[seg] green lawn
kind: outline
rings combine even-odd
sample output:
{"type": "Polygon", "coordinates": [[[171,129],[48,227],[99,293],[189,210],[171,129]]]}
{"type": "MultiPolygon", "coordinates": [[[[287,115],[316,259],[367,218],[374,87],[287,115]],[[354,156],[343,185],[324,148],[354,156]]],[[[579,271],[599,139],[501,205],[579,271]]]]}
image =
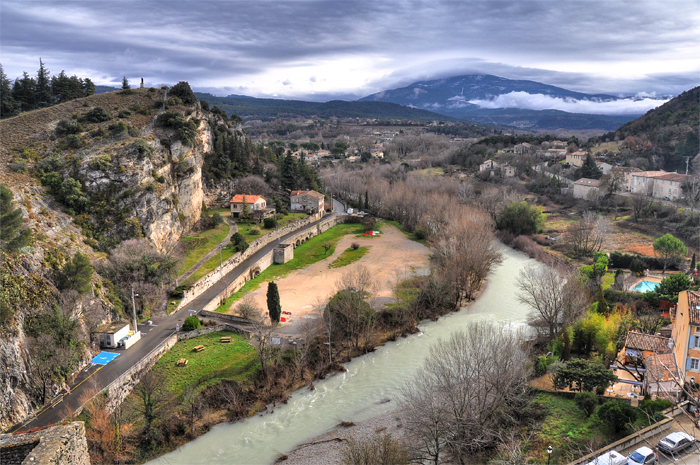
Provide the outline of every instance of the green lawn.
{"type": "Polygon", "coordinates": [[[180,239],[185,248],[185,256],[178,271],[178,276],[187,271],[198,261],[219,244],[227,235],[229,231],[229,226],[226,222],[213,229],[205,231],[193,236],[187,236],[180,239]]]}
{"type": "MultiPolygon", "coordinates": [[[[187,285],[192,285],[204,276],[219,266],[221,261],[222,263],[235,254],[230,248],[224,248],[221,253],[221,257],[217,254],[209,260],[192,275],[184,284],[187,285]]],[[[250,243],[267,234],[274,231],[274,228],[270,229],[265,229],[262,224],[239,224],[239,231],[244,237],[248,243],[250,243]],[[259,229],[261,234],[255,235],[249,234],[252,229],[259,229]]],[[[306,213],[292,213],[278,218],[278,226],[282,227],[294,221],[307,217],[306,213]]],[[[205,252],[202,256],[207,253],[205,252]]]]}
{"type": "Polygon", "coordinates": [[[337,268],[341,267],[346,266],[359,260],[368,252],[370,247],[360,247],[355,250],[351,247],[341,253],[341,255],[329,265],[329,268],[337,268]]]}
{"type": "Polygon", "coordinates": [[[154,372],[164,375],[166,380],[165,385],[166,391],[174,397],[181,395],[188,386],[196,386],[200,389],[221,379],[233,379],[240,382],[245,382],[259,370],[256,351],[244,338],[236,333],[225,331],[208,334],[176,343],[153,367],[154,372]],[[189,359],[188,365],[184,367],[177,367],[176,362],[181,358],[189,359]],[[219,339],[223,336],[230,336],[233,341],[228,344],[220,343],[219,339]],[[193,347],[201,344],[205,346],[205,350],[201,352],[192,352],[193,347]]]}
{"type": "Polygon", "coordinates": [[[274,264],[265,270],[257,277],[249,281],[237,292],[227,299],[225,303],[215,310],[224,314],[229,309],[233,302],[238,300],[246,293],[257,289],[262,283],[277,280],[287,275],[292,271],[304,268],[333,254],[335,249],[335,246],[342,237],[348,234],[357,234],[364,231],[362,226],[357,224],[340,224],[319,235],[314,237],[294,250],[294,258],[285,264],[274,264]],[[327,254],[322,246],[325,243],[329,243],[331,246],[327,254]]]}

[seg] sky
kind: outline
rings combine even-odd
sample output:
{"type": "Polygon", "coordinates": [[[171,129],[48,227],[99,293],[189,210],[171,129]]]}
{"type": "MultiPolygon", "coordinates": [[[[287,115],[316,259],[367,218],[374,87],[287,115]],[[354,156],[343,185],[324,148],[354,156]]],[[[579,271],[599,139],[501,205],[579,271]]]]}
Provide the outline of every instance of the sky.
{"type": "MultiPolygon", "coordinates": [[[[89,77],[97,84],[119,86],[123,75],[136,84],[143,78],[147,86],[188,81],[194,89],[220,95],[238,94],[252,96],[321,101],[336,99],[353,100],[386,89],[402,87],[416,81],[468,74],[492,74],[511,79],[528,79],[580,92],[645,97],[647,101],[678,94],[700,84],[700,0],[630,1],[611,0],[415,1],[224,1],[107,1],[50,2],[1,0],[0,5],[0,63],[11,80],[25,71],[35,75],[40,57],[50,72],[89,77]]],[[[526,98],[514,99],[515,105],[534,105],[526,98]]]]}

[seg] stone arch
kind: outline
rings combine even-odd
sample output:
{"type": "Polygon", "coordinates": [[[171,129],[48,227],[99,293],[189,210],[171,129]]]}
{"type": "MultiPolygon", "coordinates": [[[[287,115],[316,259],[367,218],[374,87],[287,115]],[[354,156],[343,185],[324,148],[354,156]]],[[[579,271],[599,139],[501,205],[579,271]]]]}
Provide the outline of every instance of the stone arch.
{"type": "Polygon", "coordinates": [[[249,273],[250,277],[249,279],[253,279],[258,276],[261,272],[260,268],[261,267],[257,266],[253,268],[252,268],[249,273]]]}
{"type": "Polygon", "coordinates": [[[300,239],[297,239],[295,245],[298,246],[302,243],[301,242],[300,239]]]}

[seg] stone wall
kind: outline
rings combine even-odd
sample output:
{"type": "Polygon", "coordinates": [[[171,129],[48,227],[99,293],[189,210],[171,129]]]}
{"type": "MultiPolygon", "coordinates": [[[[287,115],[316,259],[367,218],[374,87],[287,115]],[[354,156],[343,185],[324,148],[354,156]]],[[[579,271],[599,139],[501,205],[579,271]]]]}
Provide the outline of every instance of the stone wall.
{"type": "Polygon", "coordinates": [[[237,253],[225,261],[222,265],[201,278],[188,290],[184,292],[183,298],[175,310],[179,310],[188,304],[200,295],[215,283],[220,280],[222,276],[226,274],[259,250],[266,245],[289,233],[302,228],[316,221],[322,217],[321,213],[294,222],[282,228],[275,232],[271,232],[249,244],[248,249],[241,253],[237,253]]]}
{"type": "Polygon", "coordinates": [[[84,426],[84,422],[73,422],[66,424],[49,427],[35,432],[17,435],[0,435],[0,464],[7,465],[47,464],[58,465],[90,465],[84,426]]]}
{"type": "Polygon", "coordinates": [[[221,331],[229,331],[234,332],[243,336],[249,339],[251,333],[242,329],[234,327],[228,324],[224,323],[225,324],[219,324],[215,326],[204,327],[199,329],[187,332],[178,332],[177,337],[178,342],[214,332],[221,331]]]}

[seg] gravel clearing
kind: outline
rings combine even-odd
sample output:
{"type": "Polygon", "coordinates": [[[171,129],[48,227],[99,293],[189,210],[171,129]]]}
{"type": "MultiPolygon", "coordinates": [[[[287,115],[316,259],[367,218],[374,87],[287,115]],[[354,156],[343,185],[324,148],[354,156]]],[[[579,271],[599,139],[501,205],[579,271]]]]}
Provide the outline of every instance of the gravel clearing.
{"type": "Polygon", "coordinates": [[[288,459],[278,463],[288,465],[321,465],[340,464],[347,437],[353,437],[360,440],[368,440],[379,435],[391,434],[394,439],[402,439],[404,431],[402,427],[399,412],[393,412],[367,420],[350,427],[340,427],[321,435],[306,443],[302,444],[288,454],[288,459]]]}

